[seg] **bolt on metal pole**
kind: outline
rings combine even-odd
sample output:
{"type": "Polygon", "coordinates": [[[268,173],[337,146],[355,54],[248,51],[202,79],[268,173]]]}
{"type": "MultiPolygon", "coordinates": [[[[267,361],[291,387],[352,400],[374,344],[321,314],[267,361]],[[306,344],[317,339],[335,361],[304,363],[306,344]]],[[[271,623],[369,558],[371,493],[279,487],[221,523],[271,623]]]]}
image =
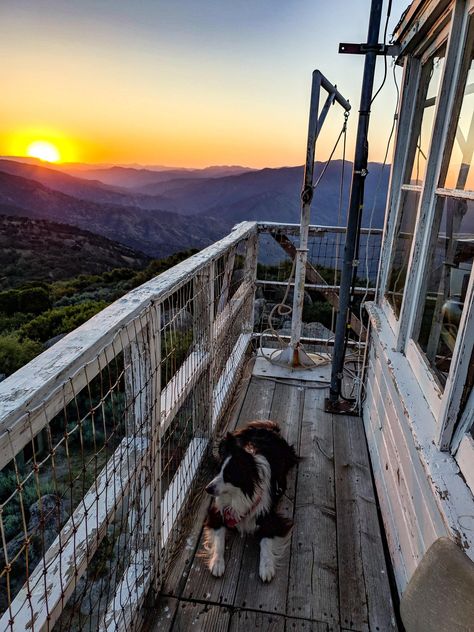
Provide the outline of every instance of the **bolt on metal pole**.
{"type": "Polygon", "coordinates": [[[340,397],[344,363],[345,349],[345,342],[348,323],[351,287],[357,271],[356,250],[361,224],[363,204],[365,179],[367,175],[368,153],[368,130],[376,61],[383,0],[372,0],[368,32],[367,49],[364,68],[356,143],[348,217],[339,298],[339,310],[337,316],[330,388],[330,394],[328,408],[335,407],[340,397]]]}

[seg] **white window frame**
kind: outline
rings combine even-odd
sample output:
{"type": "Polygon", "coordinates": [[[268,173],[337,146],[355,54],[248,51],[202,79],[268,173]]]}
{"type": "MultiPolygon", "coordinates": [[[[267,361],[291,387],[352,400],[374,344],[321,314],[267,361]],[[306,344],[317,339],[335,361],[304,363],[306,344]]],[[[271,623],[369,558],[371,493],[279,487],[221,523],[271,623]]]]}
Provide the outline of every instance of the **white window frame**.
{"type": "MultiPolygon", "coordinates": [[[[394,154],[392,162],[394,166],[390,182],[390,195],[387,207],[384,247],[381,254],[381,260],[387,262],[381,271],[379,301],[387,319],[397,339],[396,351],[402,351],[403,347],[402,325],[404,314],[405,293],[398,319],[392,306],[385,296],[391,264],[394,239],[397,232],[403,194],[403,190],[415,190],[420,191],[420,202],[423,194],[424,184],[414,187],[407,183],[413,166],[407,164],[410,153],[410,141],[413,137],[413,130],[417,128],[423,113],[417,96],[420,85],[424,78],[423,73],[423,68],[433,54],[443,46],[448,39],[451,22],[446,23],[450,10],[447,10],[438,20],[433,38],[412,56],[405,58],[404,70],[402,84],[401,103],[394,154]]],[[[414,233],[407,272],[407,281],[411,270],[413,249],[417,231],[417,227],[414,233]]],[[[420,207],[419,202],[415,227],[418,226],[420,207]]],[[[444,68],[440,82],[440,92],[443,81],[444,68]]],[[[437,99],[434,121],[436,118],[437,107],[439,99],[437,99]]],[[[431,140],[427,154],[431,152],[431,140]]]]}
{"type": "MultiPolygon", "coordinates": [[[[391,190],[388,208],[393,212],[393,218],[388,218],[385,229],[387,247],[383,251],[385,269],[381,272],[379,302],[395,335],[396,350],[405,354],[414,377],[418,382],[436,420],[433,436],[440,449],[447,450],[451,445],[472,350],[472,338],[474,334],[474,268],[471,274],[462,317],[451,364],[452,368],[443,390],[439,384],[420,349],[411,336],[418,334],[417,324],[423,305],[429,250],[434,238],[432,234],[437,187],[448,133],[452,125],[451,116],[455,99],[459,92],[460,72],[470,20],[474,18],[474,0],[457,0],[449,6],[451,21],[432,39],[422,53],[414,53],[418,60],[409,59],[405,62],[403,102],[401,108],[397,146],[394,153],[395,174],[391,178],[391,190]],[[421,68],[424,61],[438,49],[446,35],[446,27],[449,34],[443,70],[437,99],[427,163],[417,212],[416,225],[407,272],[406,283],[403,301],[398,319],[384,295],[388,279],[392,248],[397,228],[399,208],[401,199],[401,185],[406,176],[409,138],[416,122],[413,98],[421,77],[421,68]],[[408,68],[416,69],[411,75],[407,77],[408,68]],[[411,95],[410,103],[404,102],[411,95]]],[[[458,445],[462,445],[462,458],[466,460],[466,453],[474,444],[463,436],[458,441],[458,445]]],[[[464,432],[469,431],[469,426],[465,425],[464,432]]]]}

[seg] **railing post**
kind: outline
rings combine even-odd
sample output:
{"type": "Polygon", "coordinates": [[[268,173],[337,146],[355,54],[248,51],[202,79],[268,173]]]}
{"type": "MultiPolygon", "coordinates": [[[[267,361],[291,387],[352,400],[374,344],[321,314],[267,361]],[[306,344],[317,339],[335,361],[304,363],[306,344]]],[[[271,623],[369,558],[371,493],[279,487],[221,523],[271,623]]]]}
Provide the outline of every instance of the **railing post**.
{"type": "Polygon", "coordinates": [[[135,482],[130,491],[130,506],[135,507],[128,515],[129,528],[132,535],[131,560],[134,554],[137,573],[150,574],[153,587],[158,590],[162,575],[161,560],[161,426],[161,336],[160,332],[161,312],[161,305],[153,303],[139,322],[142,327],[130,344],[126,354],[126,368],[125,379],[127,398],[130,408],[127,417],[127,436],[132,440],[146,442],[147,456],[141,471],[135,473],[135,482]]]}
{"type": "Polygon", "coordinates": [[[249,332],[253,332],[255,320],[255,296],[257,277],[258,253],[258,230],[256,226],[255,233],[249,236],[247,240],[244,267],[243,283],[248,282],[252,283],[254,288],[253,296],[249,310],[247,322],[245,326],[249,332]]]}
{"type": "Polygon", "coordinates": [[[152,585],[155,591],[159,590],[164,571],[163,564],[161,529],[162,473],[161,390],[161,304],[153,303],[150,312],[150,353],[151,385],[151,395],[152,399],[150,444],[151,464],[151,498],[150,509],[152,513],[150,522],[151,530],[152,567],[152,585]]]}
{"type": "Polygon", "coordinates": [[[193,325],[194,341],[197,349],[207,356],[207,367],[202,378],[200,387],[195,390],[193,410],[194,420],[194,436],[198,432],[205,435],[209,435],[212,429],[214,404],[213,363],[214,358],[213,351],[214,323],[214,274],[215,266],[213,261],[194,277],[194,321],[193,325]]]}

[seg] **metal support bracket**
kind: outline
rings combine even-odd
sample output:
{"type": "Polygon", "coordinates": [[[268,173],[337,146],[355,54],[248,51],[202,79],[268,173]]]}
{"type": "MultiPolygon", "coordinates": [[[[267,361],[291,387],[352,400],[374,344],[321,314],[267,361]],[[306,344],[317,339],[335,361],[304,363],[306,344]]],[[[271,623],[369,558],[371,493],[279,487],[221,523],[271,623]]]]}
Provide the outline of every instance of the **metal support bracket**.
{"type": "Polygon", "coordinates": [[[346,400],[340,399],[334,403],[330,398],[325,398],[324,408],[325,412],[336,414],[352,416],[360,416],[360,411],[356,404],[356,400],[346,400]]]}
{"type": "Polygon", "coordinates": [[[301,212],[299,245],[295,253],[295,276],[292,313],[291,338],[288,347],[280,352],[279,361],[293,368],[300,366],[316,366],[301,348],[300,342],[302,327],[302,316],[304,299],[307,264],[308,238],[311,205],[314,189],[313,178],[316,142],[330,108],[336,102],[347,112],[351,109],[351,105],[338,90],[336,85],[331,84],[327,78],[318,70],[313,70],[309,120],[306,156],[303,187],[301,198],[301,212]],[[321,89],[328,93],[320,112],[319,106],[321,89]]]}
{"type": "Polygon", "coordinates": [[[366,44],[340,43],[338,52],[342,54],[366,54],[369,52],[374,52],[378,55],[386,55],[394,57],[398,57],[401,52],[401,45],[388,45],[381,43],[372,45],[366,44]]]}

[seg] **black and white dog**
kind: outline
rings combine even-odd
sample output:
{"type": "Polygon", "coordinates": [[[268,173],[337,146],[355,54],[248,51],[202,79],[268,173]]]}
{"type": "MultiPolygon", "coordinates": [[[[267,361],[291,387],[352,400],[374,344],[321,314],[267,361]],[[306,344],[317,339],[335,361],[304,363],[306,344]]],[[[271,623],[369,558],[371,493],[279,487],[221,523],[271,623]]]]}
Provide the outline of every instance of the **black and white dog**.
{"type": "Polygon", "coordinates": [[[222,463],[219,474],[210,482],[205,490],[215,498],[209,509],[206,524],[206,545],[209,555],[208,566],[214,576],[219,577],[223,575],[225,568],[224,552],[226,528],[235,528],[242,534],[255,533],[260,541],[260,551],[259,574],[263,582],[270,582],[274,576],[278,560],[283,554],[288,543],[293,522],[276,512],[276,505],[286,490],[288,470],[297,463],[297,456],[294,449],[281,437],[279,425],[270,421],[253,421],[242,429],[228,434],[219,444],[219,453],[222,463]]]}

